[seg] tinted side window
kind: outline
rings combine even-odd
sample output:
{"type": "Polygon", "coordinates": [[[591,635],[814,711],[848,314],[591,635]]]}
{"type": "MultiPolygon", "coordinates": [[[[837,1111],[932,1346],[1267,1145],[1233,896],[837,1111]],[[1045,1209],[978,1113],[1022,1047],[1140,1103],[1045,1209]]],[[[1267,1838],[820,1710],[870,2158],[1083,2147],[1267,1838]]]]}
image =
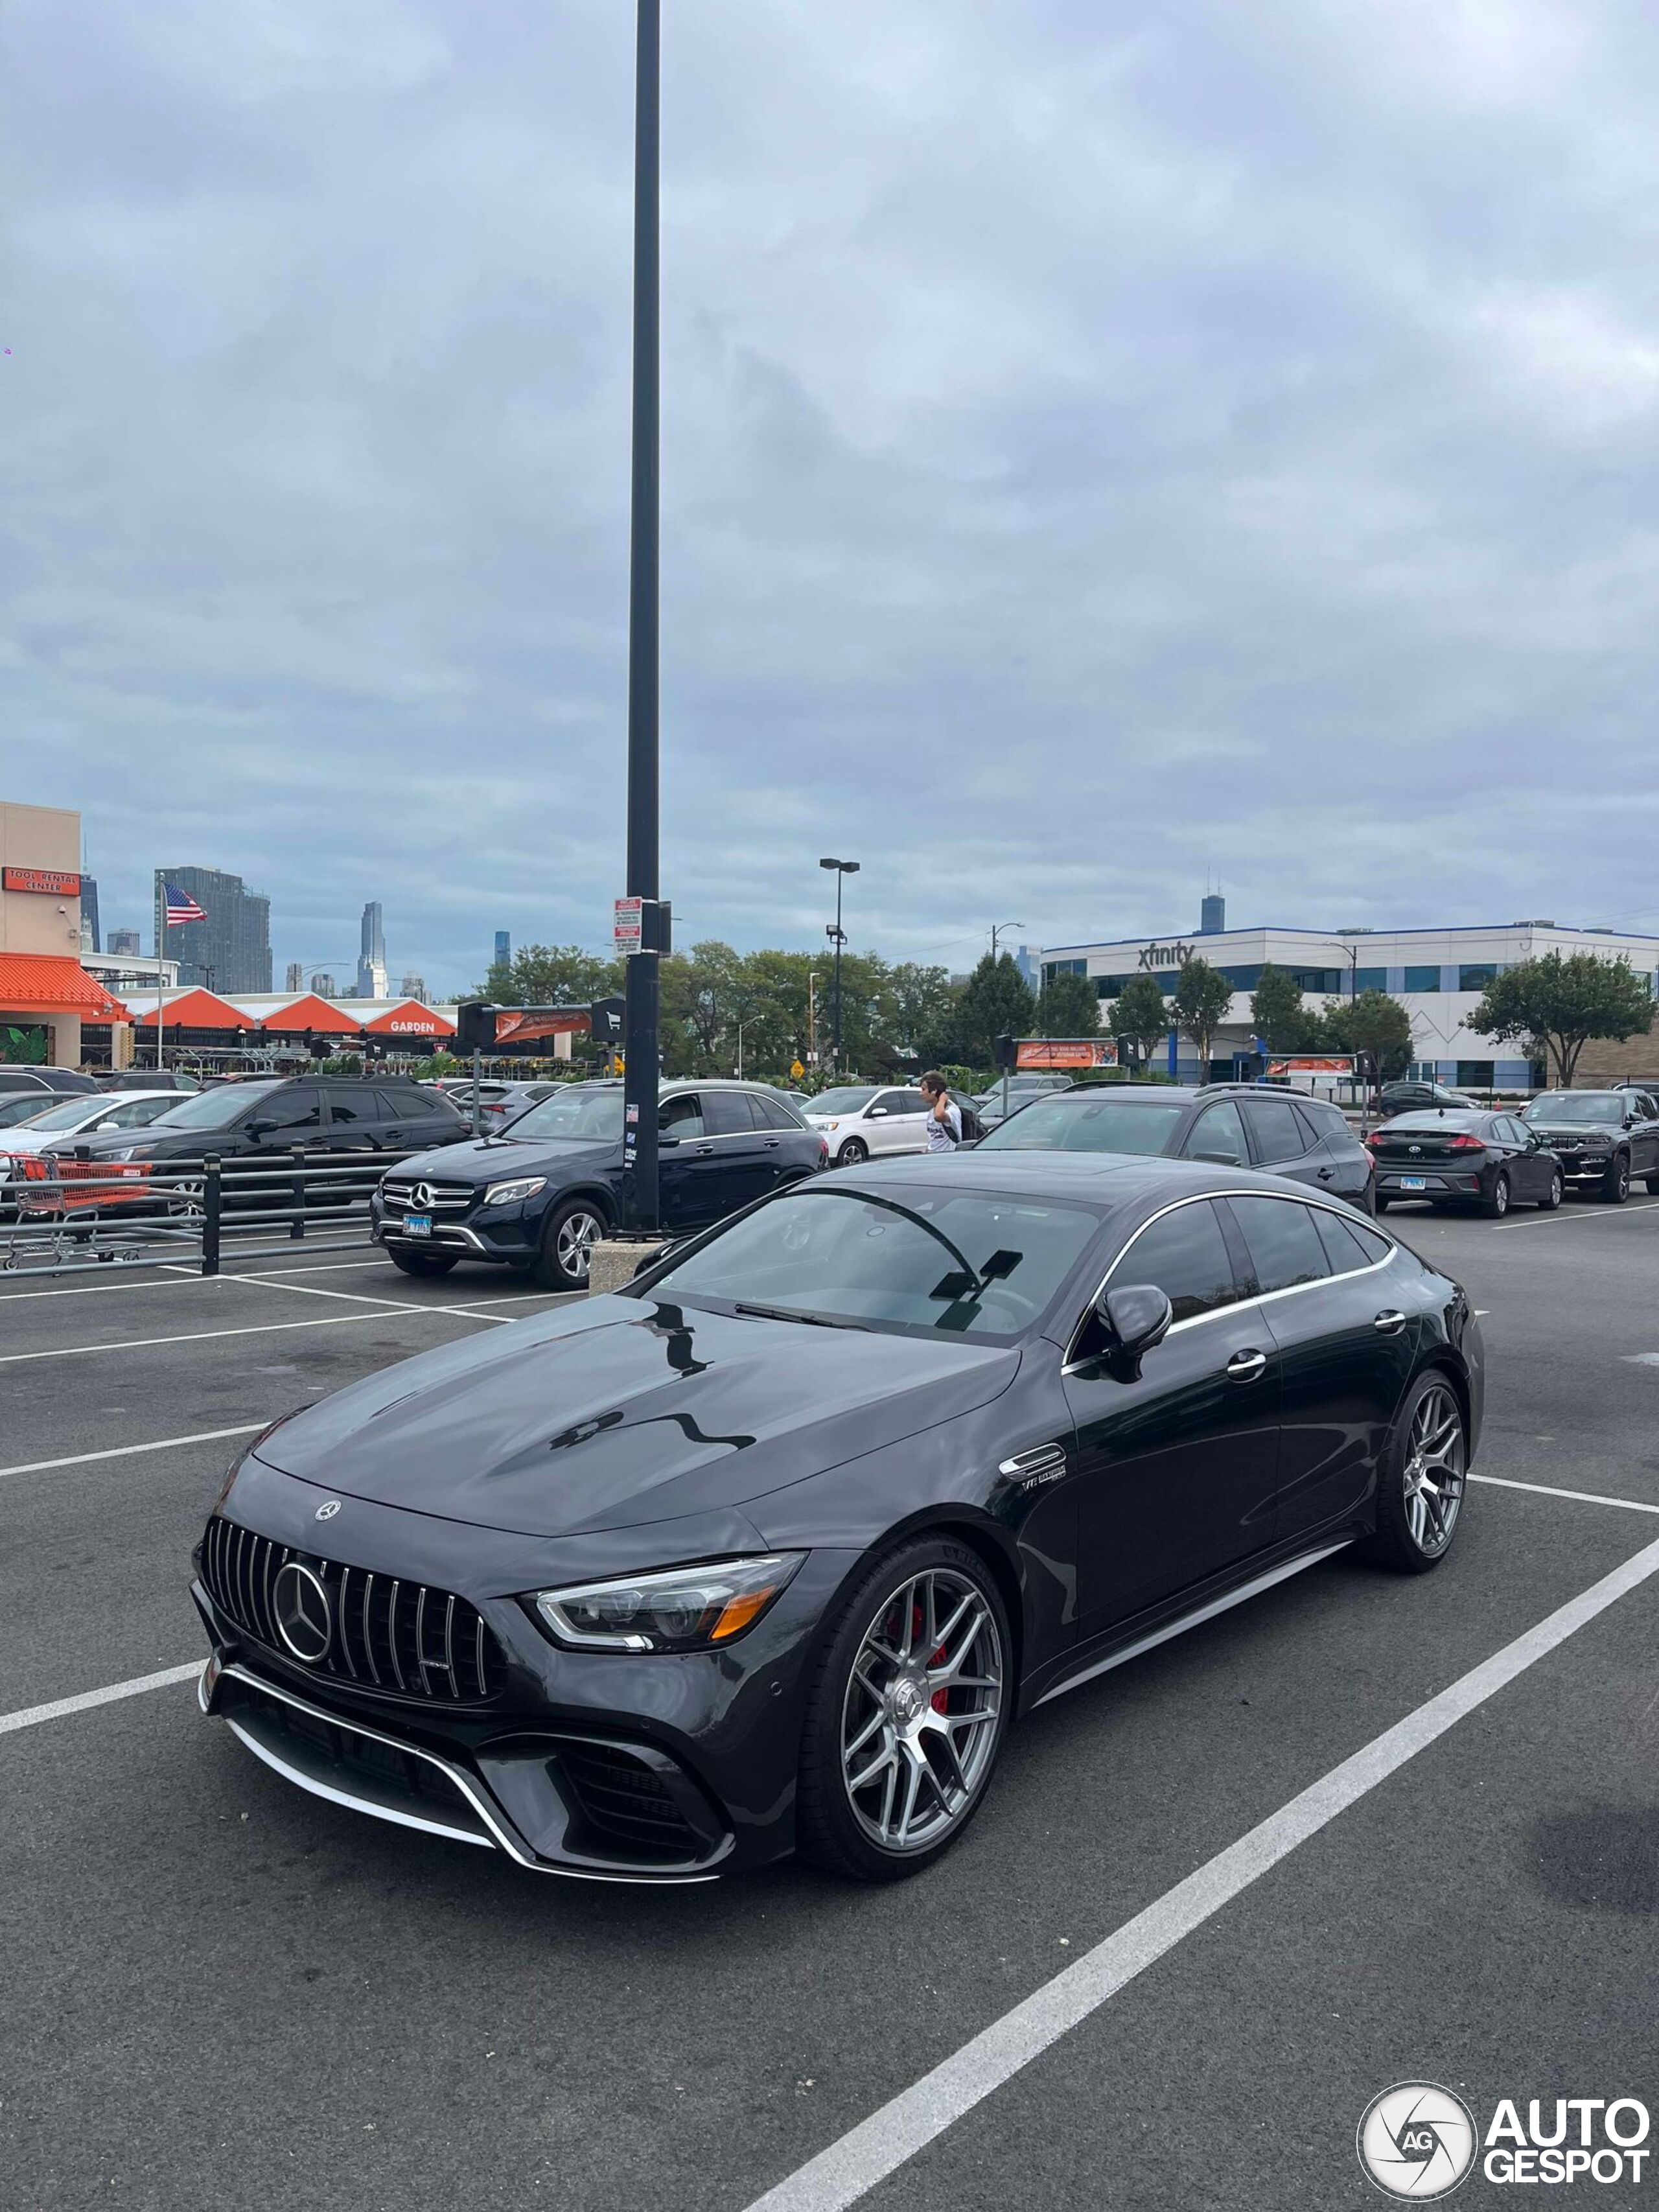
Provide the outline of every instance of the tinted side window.
{"type": "Polygon", "coordinates": [[[751,1094],[751,1103],[757,1110],[763,1125],[770,1130],[799,1133],[805,1125],[783,1101],[751,1094]]]}
{"type": "Polygon", "coordinates": [[[707,1094],[703,1101],[703,1110],[707,1133],[714,1135],[752,1134],[759,1125],[759,1117],[753,1113],[750,1094],[715,1091],[707,1094]]]}
{"type": "Polygon", "coordinates": [[[1255,1137],[1260,1159],[1265,1165],[1302,1157],[1309,1149],[1308,1140],[1293,1107],[1287,1101],[1252,1099],[1247,1103],[1246,1109],[1250,1127],[1255,1137]]]}
{"type": "MultiPolygon", "coordinates": [[[[1356,1272],[1383,1255],[1383,1252],[1370,1250],[1344,1220],[1322,1208],[1310,1209],[1334,1276],[1356,1272]]],[[[1371,1241],[1381,1245],[1381,1238],[1371,1241]]]]}
{"type": "Polygon", "coordinates": [[[1352,1139],[1352,1133],[1346,1118],[1339,1108],[1325,1100],[1298,1101],[1297,1109],[1304,1120],[1310,1123],[1316,1136],[1328,1139],[1352,1139]]]}
{"type": "Polygon", "coordinates": [[[280,1134],[319,1128],[322,1121],[321,1092],[310,1085],[301,1085],[291,1091],[283,1091],[252,1103],[244,1119],[267,1119],[276,1125],[272,1132],[273,1139],[280,1134]]]}
{"type": "Polygon", "coordinates": [[[1292,1200],[1266,1197],[1248,1197],[1229,1200],[1255,1267],[1259,1290],[1266,1293],[1320,1279],[1330,1272],[1323,1244],[1309,1208],[1292,1200]]]}
{"type": "Polygon", "coordinates": [[[663,1102],[659,1114],[659,1133],[680,1139],[700,1137],[706,1133],[702,1109],[699,1099],[695,1094],[680,1094],[663,1102]]]}
{"type": "Polygon", "coordinates": [[[1243,1296],[1213,1205],[1202,1201],[1178,1207],[1153,1223],[1139,1235],[1112,1273],[1113,1288],[1148,1283],[1164,1291],[1170,1301],[1176,1322],[1226,1306],[1243,1296]]]}
{"type": "Polygon", "coordinates": [[[1203,1155],[1229,1154],[1242,1166],[1249,1164],[1250,1157],[1238,1108],[1231,1099],[1207,1107],[1197,1118],[1182,1147],[1182,1156],[1190,1158],[1203,1155]]]}
{"type": "Polygon", "coordinates": [[[337,1091],[329,1094],[329,1119],[333,1125],[356,1124],[380,1121],[383,1115],[378,1096],[366,1087],[361,1090],[337,1091]]]}

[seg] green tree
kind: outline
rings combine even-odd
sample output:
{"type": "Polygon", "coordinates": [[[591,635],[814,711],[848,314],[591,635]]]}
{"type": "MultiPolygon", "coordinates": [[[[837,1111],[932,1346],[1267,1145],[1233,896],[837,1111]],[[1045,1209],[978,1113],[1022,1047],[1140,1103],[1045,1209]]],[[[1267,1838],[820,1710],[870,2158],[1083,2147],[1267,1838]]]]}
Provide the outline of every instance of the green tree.
{"type": "Polygon", "coordinates": [[[963,990],[957,1013],[957,1056],[963,1064],[987,1070],[994,1063],[994,1040],[1000,1036],[1030,1035],[1035,1019],[1034,997],[1011,956],[1005,952],[994,958],[988,952],[981,960],[963,990]]]}
{"type": "Polygon", "coordinates": [[[1121,1045],[1128,1047],[1136,1060],[1146,1060],[1168,1033],[1171,1024],[1169,1011],[1159,988],[1150,975],[1137,975],[1130,978],[1112,1006],[1111,1020],[1113,1031],[1121,1045]]]}
{"type": "Polygon", "coordinates": [[[737,1003],[742,995],[742,961],[732,947],[720,940],[702,940],[692,946],[689,955],[672,955],[660,963],[659,990],[665,1051],[673,1056],[665,1061],[673,1073],[713,1074],[720,1069],[726,1056],[727,1035],[737,1015],[737,1003]]]}
{"type": "Polygon", "coordinates": [[[1101,1003],[1091,979],[1069,971],[1052,976],[1037,996],[1036,1016],[1037,1033],[1045,1037],[1068,1039],[1093,1037],[1099,1031],[1101,1003]]]}
{"type": "Polygon", "coordinates": [[[1230,981],[1202,956],[1195,956],[1182,965],[1170,1005],[1176,1027],[1185,1030],[1197,1045],[1201,1081],[1207,1079],[1215,1030],[1228,1012],[1235,988],[1230,981]]]}
{"type": "Polygon", "coordinates": [[[506,1006],[587,1006],[601,997],[621,994],[623,988],[623,963],[592,954],[577,945],[550,945],[536,944],[520,947],[508,969],[493,965],[485,983],[472,994],[506,1006]]]}
{"type": "Polygon", "coordinates": [[[1325,1042],[1338,1051],[1370,1053],[1375,1061],[1378,1081],[1388,1082],[1403,1075],[1416,1055],[1409,1016],[1403,1004],[1386,993],[1373,988],[1348,1000],[1329,1000],[1325,1004],[1322,1024],[1325,1042]]]}
{"type": "Polygon", "coordinates": [[[880,1010],[881,1042],[890,1046],[896,1057],[913,1057],[930,1065],[946,1055],[958,1024],[960,988],[952,985],[945,968],[901,962],[890,970],[880,1010]]]}
{"type": "Polygon", "coordinates": [[[1553,952],[1516,964],[1494,978],[1486,987],[1466,1026],[1498,1042],[1520,1042],[1531,1056],[1546,1048],[1562,1087],[1570,1088],[1584,1043],[1592,1037],[1621,1041],[1648,1030],[1653,1020],[1654,1004],[1649,979],[1635,973],[1626,957],[1609,962],[1586,951],[1566,956],[1553,952]]]}
{"type": "Polygon", "coordinates": [[[1265,966],[1250,1004],[1253,1030],[1269,1051],[1280,1053],[1310,1049],[1319,1039],[1319,1017],[1304,1007],[1302,991],[1288,972],[1269,964],[1265,966]]]}

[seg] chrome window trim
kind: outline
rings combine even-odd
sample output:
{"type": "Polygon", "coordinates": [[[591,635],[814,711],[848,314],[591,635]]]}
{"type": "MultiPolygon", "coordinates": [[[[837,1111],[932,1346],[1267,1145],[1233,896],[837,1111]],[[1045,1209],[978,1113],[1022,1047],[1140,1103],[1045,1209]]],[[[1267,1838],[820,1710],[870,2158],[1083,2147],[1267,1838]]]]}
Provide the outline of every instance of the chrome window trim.
{"type": "MultiPolygon", "coordinates": [[[[1146,1231],[1176,1210],[1218,1199],[1257,1198],[1315,1207],[1342,1219],[1354,1210],[1310,1191],[1304,1194],[1242,1188],[1194,1193],[1172,1200],[1139,1224],[1107,1271],[1067,1340],[1061,1372],[1067,1375],[1087,1363],[1073,1358],[1074,1346],[1104,1291],[1146,1231]]],[[[1172,1324],[1165,1338],[1174,1334],[1336,1281],[1357,1280],[1390,1265],[1400,1249],[1396,1241],[1370,1218],[1363,1217],[1364,1226],[1389,1243],[1388,1254],[1367,1267],[1237,1300],[1172,1324]]]]}

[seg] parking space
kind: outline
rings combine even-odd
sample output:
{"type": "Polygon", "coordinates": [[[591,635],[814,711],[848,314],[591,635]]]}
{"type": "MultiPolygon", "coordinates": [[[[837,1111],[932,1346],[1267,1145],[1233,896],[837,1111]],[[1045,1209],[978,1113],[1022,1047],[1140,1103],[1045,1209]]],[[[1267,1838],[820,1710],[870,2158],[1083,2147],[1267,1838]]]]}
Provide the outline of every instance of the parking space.
{"type": "MultiPolygon", "coordinates": [[[[840,1887],[789,1866],[748,1881],[675,1892],[582,1888],[519,1874],[496,1856],[386,1827],[295,1793],[199,1717],[183,1679],[51,1718],[35,1709],[183,1668],[202,1650],[186,1589],[188,1552],[240,1430],[380,1366],[546,1308],[545,1297],[482,1272],[410,1282],[375,1255],[0,1293],[0,1385],[10,1413],[0,1485],[4,1680],[0,1732],[0,1939],[13,1972],[0,2026],[0,2165],[24,2206],[485,2208],[560,2197],[605,2212],[647,2203],[699,2212],[870,2206],[1334,2207],[1375,2202],[1353,2160],[1353,2127],[1371,2095],[1407,2076],[1446,2081],[1485,2111],[1500,2096],[1642,2094],[1648,2061],[1659,1712],[1659,1553],[1583,1620],[1562,1612],[1659,1540],[1659,1237],[1658,1204],[1483,1222],[1399,1213],[1389,1225],[1470,1286],[1490,1350],[1488,1428],[1456,1553],[1440,1573],[1402,1581],[1337,1558],[1045,1709],[1013,1737],[986,1811],[957,1852],[921,1880],[882,1891],[840,1887]],[[1061,2018],[1055,1977],[1114,1942],[1139,1968],[1030,2053],[1002,2024],[1022,2004],[1061,2018]],[[1480,1670],[1543,1621],[1559,1626],[1501,1680],[1480,1670]],[[1322,1787],[1334,1808],[1306,1832],[1270,1826],[1322,1787]],[[1406,1724],[1421,1733],[1394,1762],[1366,1750],[1406,1724]],[[919,2102],[911,2087],[964,2051],[972,2054],[919,2102]],[[1269,1832],[1237,1883],[1238,1844],[1269,1832]]],[[[1496,2195],[1477,2175],[1459,2202],[1496,2195]]]]}

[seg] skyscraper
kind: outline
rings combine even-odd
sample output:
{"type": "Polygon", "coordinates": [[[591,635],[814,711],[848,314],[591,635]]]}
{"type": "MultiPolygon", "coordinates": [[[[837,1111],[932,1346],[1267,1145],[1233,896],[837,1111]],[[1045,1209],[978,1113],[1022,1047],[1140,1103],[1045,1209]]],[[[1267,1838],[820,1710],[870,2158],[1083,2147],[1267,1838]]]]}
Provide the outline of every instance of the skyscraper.
{"type": "Polygon", "coordinates": [[[110,955],[142,957],[141,932],[136,928],[117,927],[109,932],[106,950],[110,955]]]}
{"type": "Polygon", "coordinates": [[[385,999],[388,994],[386,950],[382,923],[382,908],[380,902],[368,902],[362,913],[355,995],[361,999],[385,999]]]}
{"type": "Polygon", "coordinates": [[[271,989],[272,965],[270,942],[270,901],[246,890],[241,877],[209,868],[184,866],[157,870],[155,876],[155,941],[159,956],[179,961],[180,984],[206,987],[221,993],[264,994],[271,989]],[[162,906],[166,884],[185,893],[204,910],[205,919],[163,929],[162,906]]]}
{"type": "Polygon", "coordinates": [[[81,927],[81,950],[99,954],[103,949],[100,939],[97,882],[84,873],[81,878],[80,904],[81,927]]]}
{"type": "Polygon", "coordinates": [[[502,928],[495,932],[493,964],[494,968],[510,968],[512,957],[512,950],[510,932],[502,928]]]}
{"type": "Polygon", "coordinates": [[[332,974],[326,971],[318,971],[311,975],[308,988],[313,994],[325,1000],[333,1000],[337,994],[336,980],[332,974]]]}
{"type": "Polygon", "coordinates": [[[285,975],[285,990],[297,994],[305,991],[304,974],[302,963],[291,961],[287,966],[285,975]]]}
{"type": "Polygon", "coordinates": [[[400,997],[423,1004],[428,1003],[428,992],[424,978],[417,973],[409,972],[403,976],[399,988],[400,997]]]}

